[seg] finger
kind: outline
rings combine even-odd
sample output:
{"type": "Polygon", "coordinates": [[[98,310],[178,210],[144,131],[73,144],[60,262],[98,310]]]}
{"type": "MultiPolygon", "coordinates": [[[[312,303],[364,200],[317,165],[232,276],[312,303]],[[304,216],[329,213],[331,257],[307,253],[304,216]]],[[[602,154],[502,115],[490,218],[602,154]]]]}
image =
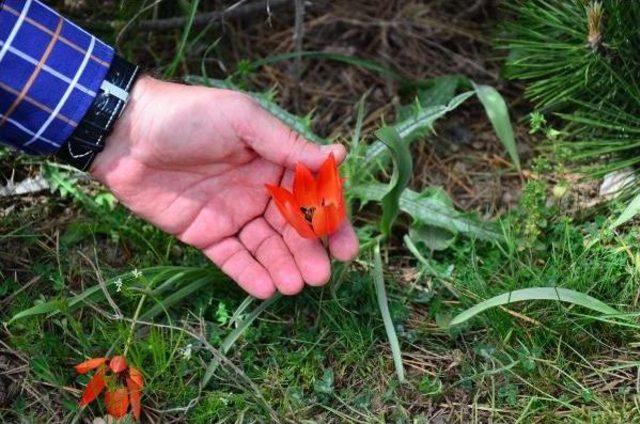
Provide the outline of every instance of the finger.
{"type": "Polygon", "coordinates": [[[229,237],[207,248],[203,251],[207,257],[211,259],[224,272],[240,285],[245,291],[254,296],[261,299],[266,299],[271,297],[275,293],[276,289],[274,284],[267,270],[255,260],[240,241],[234,237],[229,237]]]}
{"type": "Polygon", "coordinates": [[[319,240],[302,238],[293,228],[287,225],[283,230],[282,234],[284,242],[292,253],[295,261],[305,282],[311,286],[321,286],[326,284],[330,280],[331,274],[331,266],[329,257],[326,250],[319,240]]]}
{"type": "Polygon", "coordinates": [[[357,256],[359,249],[359,244],[357,236],[353,227],[349,221],[345,220],[337,232],[329,236],[329,247],[332,257],[340,261],[349,261],[353,259],[357,256]]]}
{"type": "Polygon", "coordinates": [[[257,104],[253,102],[251,108],[251,117],[247,119],[247,113],[239,114],[241,119],[237,124],[237,131],[244,141],[259,154],[267,159],[290,169],[294,169],[297,163],[302,163],[313,171],[317,171],[329,155],[333,153],[338,163],[342,162],[346,156],[346,148],[339,144],[326,145],[322,146],[308,141],[257,104]]]}
{"type": "Polygon", "coordinates": [[[304,282],[293,257],[283,240],[281,235],[274,230],[267,222],[264,218],[258,218],[245,226],[239,237],[241,241],[248,250],[266,269],[279,292],[286,295],[293,295],[301,292],[304,287],[304,282]]]}

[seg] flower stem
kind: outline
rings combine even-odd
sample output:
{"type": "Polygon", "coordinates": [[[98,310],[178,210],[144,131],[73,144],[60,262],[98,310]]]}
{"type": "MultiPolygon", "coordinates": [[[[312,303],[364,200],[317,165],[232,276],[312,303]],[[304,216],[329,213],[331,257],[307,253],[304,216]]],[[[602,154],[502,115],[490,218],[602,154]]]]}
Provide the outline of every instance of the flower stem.
{"type": "Polygon", "coordinates": [[[123,356],[127,356],[128,349],[132,341],[135,327],[138,318],[142,309],[142,307],[146,299],[147,295],[143,294],[140,299],[135,312],[132,320],[128,337],[125,346],[123,356]]]}

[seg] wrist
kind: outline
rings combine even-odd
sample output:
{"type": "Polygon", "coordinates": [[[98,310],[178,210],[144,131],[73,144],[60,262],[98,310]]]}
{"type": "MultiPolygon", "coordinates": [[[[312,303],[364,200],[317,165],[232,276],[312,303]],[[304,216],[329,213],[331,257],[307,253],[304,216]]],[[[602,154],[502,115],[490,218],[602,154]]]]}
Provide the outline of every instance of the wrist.
{"type": "Polygon", "coordinates": [[[112,131],[116,123],[127,105],[131,90],[139,74],[139,68],[116,54],[110,64],[91,103],[83,113],[82,119],[78,122],[70,135],[55,154],[58,159],[82,171],[88,171],[96,157],[104,148],[106,139],[112,131]]]}
{"type": "Polygon", "coordinates": [[[145,115],[142,111],[148,108],[154,91],[154,87],[162,82],[147,75],[142,75],[136,81],[131,91],[128,103],[119,119],[116,121],[112,131],[106,139],[104,149],[97,155],[92,164],[89,171],[94,177],[103,182],[107,173],[116,168],[123,159],[131,155],[135,148],[135,140],[139,138],[135,134],[140,134],[143,121],[141,117],[145,115]]]}

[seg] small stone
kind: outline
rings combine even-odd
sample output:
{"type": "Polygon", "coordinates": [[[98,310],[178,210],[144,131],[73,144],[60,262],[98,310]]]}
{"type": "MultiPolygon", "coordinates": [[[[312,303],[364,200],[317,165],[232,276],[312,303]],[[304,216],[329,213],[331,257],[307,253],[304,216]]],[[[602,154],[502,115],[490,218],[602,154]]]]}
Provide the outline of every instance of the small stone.
{"type": "Polygon", "coordinates": [[[624,188],[636,181],[636,176],[634,170],[630,168],[626,168],[624,169],[606,174],[600,187],[599,191],[599,195],[607,199],[612,199],[618,196],[624,188]]]}

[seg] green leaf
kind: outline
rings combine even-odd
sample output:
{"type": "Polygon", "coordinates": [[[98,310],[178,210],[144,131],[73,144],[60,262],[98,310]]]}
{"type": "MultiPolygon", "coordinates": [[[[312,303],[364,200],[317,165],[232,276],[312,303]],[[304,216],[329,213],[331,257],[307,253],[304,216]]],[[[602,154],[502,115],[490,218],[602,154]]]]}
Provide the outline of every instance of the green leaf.
{"type": "MultiPolygon", "coordinates": [[[[137,282],[134,276],[134,272],[128,272],[106,281],[105,285],[108,289],[116,285],[116,282],[124,282],[128,285],[133,285],[140,290],[149,290],[161,283],[151,295],[158,295],[178,283],[184,284],[202,278],[206,278],[210,281],[215,278],[224,278],[221,272],[216,268],[168,266],[159,266],[143,269],[139,271],[143,277],[143,283],[137,282]]],[[[68,312],[72,312],[84,305],[89,300],[97,302],[105,298],[101,286],[97,284],[86,289],[82,292],[65,300],[53,300],[19,312],[10,319],[9,323],[26,317],[44,314],[56,315],[60,311],[63,304],[68,312]]]]}
{"type": "Polygon", "coordinates": [[[19,312],[12,317],[7,323],[7,326],[17,320],[22,319],[33,316],[51,313],[56,313],[61,311],[67,306],[67,302],[60,300],[56,300],[38,304],[35,306],[19,312]]]}
{"type": "Polygon", "coordinates": [[[498,137],[506,149],[512,161],[518,170],[521,168],[519,156],[506,102],[500,93],[493,87],[486,85],[479,85],[472,82],[473,86],[478,97],[483,106],[488,117],[498,137]]]}
{"type": "Polygon", "coordinates": [[[404,368],[402,358],[402,354],[399,341],[390,314],[386,292],[382,267],[382,262],[379,243],[376,243],[374,250],[374,258],[373,277],[375,285],[378,303],[390,346],[396,371],[398,378],[401,383],[405,381],[404,368]]]}
{"type": "Polygon", "coordinates": [[[388,190],[381,200],[383,211],[383,215],[381,219],[381,232],[386,237],[390,236],[391,229],[399,211],[399,200],[402,193],[407,186],[411,178],[413,169],[413,164],[411,154],[409,150],[408,144],[403,142],[396,130],[392,127],[384,127],[376,132],[376,136],[388,147],[391,152],[394,165],[393,173],[390,181],[388,185],[388,190]]]}
{"type": "MultiPolygon", "coordinates": [[[[467,236],[489,241],[498,241],[503,240],[503,235],[495,229],[492,224],[480,222],[478,219],[462,213],[455,210],[451,204],[443,199],[441,190],[428,189],[419,193],[406,188],[399,198],[399,208],[410,215],[417,224],[428,225],[448,230],[455,234],[460,233],[467,236]]],[[[380,201],[387,192],[388,188],[384,184],[376,183],[371,183],[351,187],[352,194],[360,199],[365,203],[369,201],[380,201]]]]}
{"type": "Polygon", "coordinates": [[[428,249],[435,251],[447,250],[455,240],[457,234],[445,229],[428,225],[412,225],[409,231],[410,238],[415,242],[423,243],[428,249]]]}
{"type": "Polygon", "coordinates": [[[448,75],[432,78],[428,87],[419,90],[417,95],[419,104],[425,108],[446,105],[454,97],[457,90],[463,80],[467,78],[455,75],[448,75]]]}
{"type": "Polygon", "coordinates": [[[174,56],[174,59],[165,72],[164,77],[169,78],[174,75],[183,59],[186,45],[192,28],[194,23],[200,0],[194,0],[191,4],[188,17],[185,25],[179,45],[174,56]]]}
{"type": "Polygon", "coordinates": [[[181,302],[187,298],[193,298],[199,290],[207,286],[210,286],[212,282],[212,278],[209,276],[205,276],[189,283],[172,292],[169,296],[157,300],[157,304],[140,316],[140,321],[148,321],[164,311],[181,302]]]}
{"type": "Polygon", "coordinates": [[[463,323],[482,312],[486,310],[494,307],[522,301],[545,300],[555,300],[585,307],[605,315],[621,315],[620,312],[601,301],[586,294],[563,288],[551,287],[537,287],[517,290],[502,294],[482,302],[472,307],[461,313],[452,319],[449,325],[454,326],[463,323]]]}
{"type": "Polygon", "coordinates": [[[407,234],[403,238],[405,244],[407,248],[422,265],[426,273],[433,276],[446,279],[451,277],[451,274],[453,270],[453,265],[448,266],[445,270],[438,269],[438,265],[425,258],[414,243],[412,239],[407,234]]]}
{"type": "Polygon", "coordinates": [[[444,106],[454,98],[457,90],[461,84],[466,78],[456,75],[444,75],[446,76],[434,77],[422,83],[422,87],[418,90],[415,103],[399,106],[397,116],[397,121],[402,121],[411,117],[411,115],[417,112],[421,109],[429,108],[439,106],[444,106]]]}
{"type": "MultiPolygon", "coordinates": [[[[425,135],[425,133],[433,129],[433,124],[448,113],[458,107],[474,94],[473,90],[456,96],[445,106],[441,105],[425,108],[420,107],[406,119],[396,123],[393,125],[402,140],[408,145],[416,139],[425,135]]],[[[382,142],[379,141],[374,143],[368,148],[363,162],[363,166],[371,166],[385,159],[387,154],[387,150],[382,142]]]]}
{"type": "Polygon", "coordinates": [[[331,395],[334,390],[334,372],[330,369],[325,369],[322,377],[314,382],[314,392],[320,394],[331,395]]]}
{"type": "Polygon", "coordinates": [[[632,199],[625,209],[612,225],[611,229],[617,228],[618,226],[622,225],[630,220],[637,215],[640,211],[640,193],[632,199]]]}

